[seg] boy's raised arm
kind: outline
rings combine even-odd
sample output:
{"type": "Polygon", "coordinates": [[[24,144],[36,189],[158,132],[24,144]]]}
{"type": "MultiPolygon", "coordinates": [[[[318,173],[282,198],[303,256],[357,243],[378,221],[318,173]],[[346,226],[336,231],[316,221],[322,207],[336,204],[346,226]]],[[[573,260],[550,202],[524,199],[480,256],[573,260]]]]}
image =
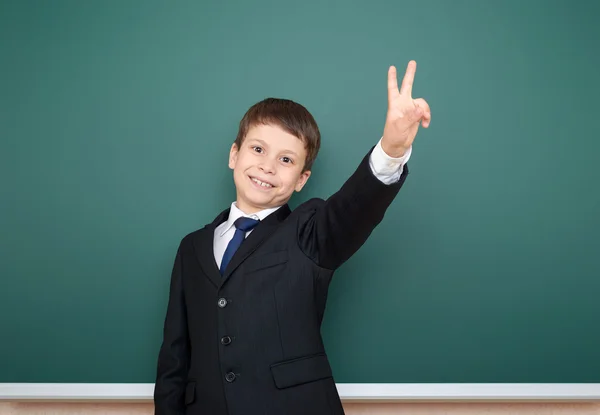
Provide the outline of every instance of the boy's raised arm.
{"type": "MultiPolygon", "coordinates": [[[[402,186],[408,173],[408,169],[405,165],[397,182],[387,184],[378,179],[371,167],[370,160],[373,148],[364,158],[357,169],[338,191],[325,201],[314,200],[307,203],[309,218],[303,223],[298,236],[300,246],[306,254],[320,266],[329,269],[335,269],[348,259],[362,246],[373,230],[382,220],[387,209],[402,186]]],[[[431,120],[431,111],[425,99],[412,99],[412,86],[416,69],[416,62],[410,60],[403,80],[401,90],[398,90],[395,67],[391,66],[388,71],[388,107],[384,132],[381,142],[381,149],[390,157],[401,158],[410,150],[420,124],[427,128],[431,120]]]]}
{"type": "Polygon", "coordinates": [[[170,415],[181,414],[185,413],[184,398],[185,385],[189,361],[189,342],[187,316],[182,282],[181,265],[181,246],[178,250],[172,271],[169,298],[163,333],[163,340],[159,354],[154,393],[155,415],[170,415]]]}

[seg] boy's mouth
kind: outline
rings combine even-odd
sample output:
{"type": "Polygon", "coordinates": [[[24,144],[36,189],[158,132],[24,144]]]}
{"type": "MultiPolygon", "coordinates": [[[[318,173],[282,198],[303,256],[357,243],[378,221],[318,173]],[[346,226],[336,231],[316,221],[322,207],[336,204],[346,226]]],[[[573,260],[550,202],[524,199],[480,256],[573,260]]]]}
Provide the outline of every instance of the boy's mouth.
{"type": "Polygon", "coordinates": [[[258,179],[258,178],[250,176],[248,176],[251,181],[255,187],[259,188],[262,190],[267,190],[275,187],[274,185],[266,181],[258,179]]]}

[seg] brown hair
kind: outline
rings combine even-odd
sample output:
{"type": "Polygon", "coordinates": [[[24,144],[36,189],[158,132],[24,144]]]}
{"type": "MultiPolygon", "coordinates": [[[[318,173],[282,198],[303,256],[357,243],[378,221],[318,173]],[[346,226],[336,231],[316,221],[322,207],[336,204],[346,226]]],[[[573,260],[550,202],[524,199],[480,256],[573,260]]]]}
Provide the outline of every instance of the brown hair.
{"type": "Polygon", "coordinates": [[[316,121],[305,107],[291,100],[275,98],[268,98],[257,103],[250,107],[240,122],[237,136],[235,142],[238,149],[241,147],[243,140],[251,126],[259,124],[269,124],[276,125],[303,141],[307,154],[303,169],[303,172],[311,169],[312,165],[316,158],[320,147],[320,133],[316,121]]]}

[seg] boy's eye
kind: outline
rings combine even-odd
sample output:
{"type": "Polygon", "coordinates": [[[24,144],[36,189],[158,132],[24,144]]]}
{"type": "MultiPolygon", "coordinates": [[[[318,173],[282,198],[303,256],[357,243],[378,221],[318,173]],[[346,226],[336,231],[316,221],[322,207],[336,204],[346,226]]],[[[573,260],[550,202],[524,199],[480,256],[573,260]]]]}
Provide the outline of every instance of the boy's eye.
{"type": "Polygon", "coordinates": [[[291,163],[294,161],[288,157],[282,157],[282,161],[284,161],[284,163],[291,163]]]}
{"type": "Polygon", "coordinates": [[[255,152],[262,153],[263,150],[262,147],[258,146],[254,146],[252,147],[255,152]]]}

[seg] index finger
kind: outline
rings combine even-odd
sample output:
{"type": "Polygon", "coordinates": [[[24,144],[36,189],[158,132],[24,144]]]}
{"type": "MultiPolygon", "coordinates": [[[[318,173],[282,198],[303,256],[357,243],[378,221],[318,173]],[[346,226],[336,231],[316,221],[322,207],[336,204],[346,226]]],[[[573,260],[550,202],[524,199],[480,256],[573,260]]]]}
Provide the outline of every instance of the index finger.
{"type": "Polygon", "coordinates": [[[401,87],[400,94],[405,95],[411,96],[412,92],[412,87],[414,80],[416,69],[416,61],[412,60],[408,63],[401,87]]]}
{"type": "Polygon", "coordinates": [[[390,66],[388,70],[388,91],[392,92],[394,91],[398,92],[397,75],[395,66],[390,66]]]}

